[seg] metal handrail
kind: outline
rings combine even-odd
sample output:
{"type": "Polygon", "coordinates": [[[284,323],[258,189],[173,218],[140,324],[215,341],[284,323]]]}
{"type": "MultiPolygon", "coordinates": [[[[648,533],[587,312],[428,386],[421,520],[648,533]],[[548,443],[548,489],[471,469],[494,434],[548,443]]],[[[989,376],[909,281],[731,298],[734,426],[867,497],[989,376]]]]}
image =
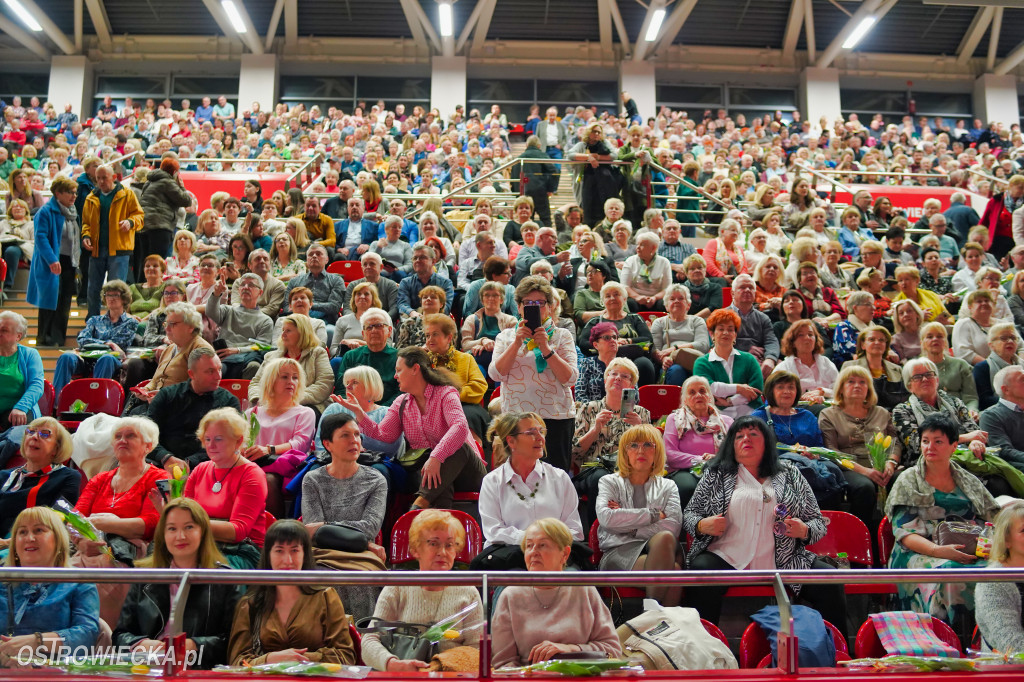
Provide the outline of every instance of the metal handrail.
{"type": "Polygon", "coordinates": [[[853,189],[815,169],[812,168],[798,161],[792,165],[807,172],[813,176],[823,179],[833,187],[852,194],[856,194],[853,189]]]}
{"type": "Polygon", "coordinates": [[[987,180],[991,182],[1003,183],[1008,185],[1009,184],[1008,180],[989,175],[983,172],[972,167],[965,168],[965,170],[976,175],[978,175],[987,180]]]}
{"type": "Polygon", "coordinates": [[[145,153],[141,150],[136,150],[138,151],[131,152],[102,163],[99,165],[104,166],[111,166],[119,163],[125,160],[135,156],[141,156],[145,157],[145,153]]]}
{"type": "Polygon", "coordinates": [[[671,171],[661,166],[652,160],[649,164],[654,169],[658,170],[667,176],[675,179],[682,184],[697,192],[700,196],[709,201],[716,203],[727,210],[731,210],[733,206],[728,206],[725,202],[708,192],[702,187],[671,171]]]}
{"type": "Polygon", "coordinates": [[[906,177],[921,177],[934,178],[938,177],[949,178],[948,174],[944,173],[917,173],[877,171],[844,170],[832,169],[824,169],[820,171],[823,174],[833,174],[840,175],[844,174],[857,175],[883,176],[906,177]]]}
{"type": "MultiPolygon", "coordinates": [[[[307,171],[312,167],[318,168],[323,161],[323,156],[318,152],[305,163],[297,168],[294,172],[285,179],[284,184],[284,190],[287,191],[291,187],[293,183],[297,186],[301,186],[301,179],[303,171],[307,171]]],[[[311,175],[306,178],[310,179],[311,175]]]]}

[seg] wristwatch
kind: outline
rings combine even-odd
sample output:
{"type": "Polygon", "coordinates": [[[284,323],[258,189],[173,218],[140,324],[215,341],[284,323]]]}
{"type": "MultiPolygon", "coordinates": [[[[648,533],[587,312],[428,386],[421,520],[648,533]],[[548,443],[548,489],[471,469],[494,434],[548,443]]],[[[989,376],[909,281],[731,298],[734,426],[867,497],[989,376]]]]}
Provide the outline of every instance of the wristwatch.
{"type": "Polygon", "coordinates": [[[272,456],[276,455],[276,448],[274,445],[270,445],[269,447],[268,445],[268,455],[272,456]]]}
{"type": "Polygon", "coordinates": [[[542,356],[542,360],[547,360],[552,357],[555,353],[554,349],[546,355],[542,356]]]}

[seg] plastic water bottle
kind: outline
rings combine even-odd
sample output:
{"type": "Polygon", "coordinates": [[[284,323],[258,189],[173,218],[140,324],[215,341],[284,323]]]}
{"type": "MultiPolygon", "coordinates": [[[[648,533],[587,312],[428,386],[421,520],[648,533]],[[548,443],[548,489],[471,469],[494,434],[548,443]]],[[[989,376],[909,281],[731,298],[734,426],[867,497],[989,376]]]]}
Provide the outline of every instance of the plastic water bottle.
{"type": "Polygon", "coordinates": [[[994,533],[994,525],[990,522],[986,522],[983,530],[981,534],[978,538],[975,554],[979,559],[988,560],[990,556],[994,533]]]}
{"type": "Polygon", "coordinates": [[[839,569],[850,569],[851,565],[848,556],[847,552],[839,552],[836,557],[836,561],[839,569]]]}

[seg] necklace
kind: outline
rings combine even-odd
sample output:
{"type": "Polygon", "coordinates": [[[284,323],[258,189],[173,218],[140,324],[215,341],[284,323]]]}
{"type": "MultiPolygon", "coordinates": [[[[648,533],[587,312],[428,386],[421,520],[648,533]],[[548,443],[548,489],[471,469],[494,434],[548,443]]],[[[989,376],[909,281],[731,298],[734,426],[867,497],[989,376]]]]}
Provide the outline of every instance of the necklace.
{"type": "MultiPolygon", "coordinates": [[[[531,499],[535,497],[539,489],[540,484],[544,477],[544,472],[541,471],[540,477],[534,485],[533,490],[528,496],[531,499]]],[[[514,487],[510,478],[507,482],[508,487],[523,501],[527,501],[527,496],[525,496],[514,487]]]]}
{"type": "Polygon", "coordinates": [[[110,485],[112,497],[112,506],[116,506],[121,499],[130,492],[131,492],[134,486],[141,478],[145,473],[144,471],[141,475],[131,480],[130,484],[124,487],[123,491],[119,493],[115,490],[113,477],[111,478],[110,485]]]}
{"type": "Polygon", "coordinates": [[[542,608],[546,610],[550,608],[555,602],[558,598],[558,591],[560,590],[560,586],[553,589],[555,596],[550,603],[546,604],[540,599],[536,587],[531,587],[534,597],[537,602],[542,608]]]}
{"type": "Polygon", "coordinates": [[[237,453],[235,460],[231,467],[229,468],[227,473],[219,480],[216,479],[215,468],[213,474],[215,481],[212,487],[212,492],[216,494],[217,493],[221,492],[223,487],[222,483],[229,476],[231,472],[238,462],[238,458],[237,453]]]}

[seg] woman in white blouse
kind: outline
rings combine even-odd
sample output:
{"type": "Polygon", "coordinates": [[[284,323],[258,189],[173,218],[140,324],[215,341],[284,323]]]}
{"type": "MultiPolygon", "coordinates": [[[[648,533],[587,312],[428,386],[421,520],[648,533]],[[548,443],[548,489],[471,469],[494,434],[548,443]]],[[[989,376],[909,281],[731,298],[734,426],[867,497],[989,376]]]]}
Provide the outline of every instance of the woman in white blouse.
{"type": "Polygon", "coordinates": [[[787,371],[796,375],[800,380],[802,394],[800,400],[816,405],[822,404],[824,400],[833,398],[833,386],[839,373],[833,362],[824,355],[824,343],[813,320],[803,319],[795,322],[789,327],[782,338],[781,347],[784,358],[773,371],[787,371]]]}
{"type": "Polygon", "coordinates": [[[554,326],[552,312],[557,300],[550,283],[541,276],[528,276],[516,288],[515,297],[521,321],[516,327],[504,330],[496,336],[492,362],[488,369],[489,378],[501,383],[502,412],[530,412],[538,414],[544,421],[548,432],[549,462],[566,472],[571,464],[569,459],[576,415],[572,389],[578,377],[576,343],[570,331],[554,326]],[[526,307],[538,307],[541,326],[532,331],[526,324],[524,312],[526,307]]]}
{"type": "Polygon", "coordinates": [[[973,366],[985,360],[990,351],[988,347],[988,332],[994,322],[995,300],[994,292],[980,289],[971,292],[966,296],[965,305],[969,312],[968,316],[961,316],[954,325],[952,332],[952,342],[954,355],[964,360],[973,366]]]}
{"type": "Polygon", "coordinates": [[[493,443],[494,461],[502,463],[484,477],[480,488],[479,509],[485,542],[484,550],[471,562],[470,570],[526,570],[525,560],[520,544],[528,527],[535,521],[549,517],[559,519],[567,525],[576,541],[582,542],[585,536],[578,511],[578,497],[568,473],[541,460],[545,455],[545,428],[543,419],[535,413],[505,412],[491,423],[486,437],[493,443]]]}

